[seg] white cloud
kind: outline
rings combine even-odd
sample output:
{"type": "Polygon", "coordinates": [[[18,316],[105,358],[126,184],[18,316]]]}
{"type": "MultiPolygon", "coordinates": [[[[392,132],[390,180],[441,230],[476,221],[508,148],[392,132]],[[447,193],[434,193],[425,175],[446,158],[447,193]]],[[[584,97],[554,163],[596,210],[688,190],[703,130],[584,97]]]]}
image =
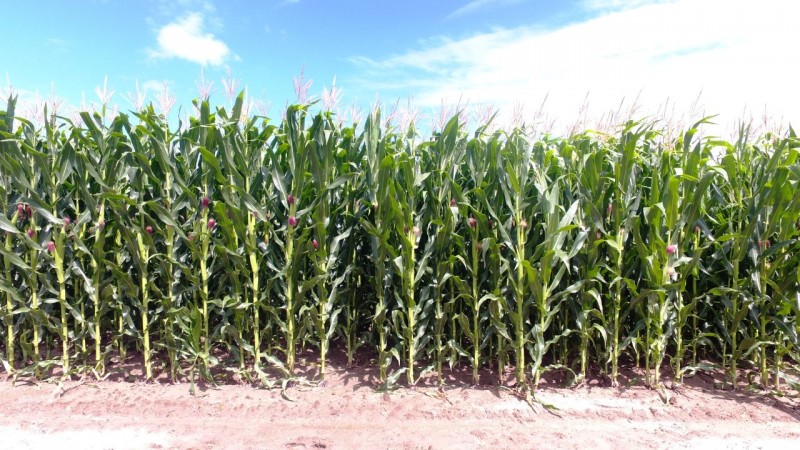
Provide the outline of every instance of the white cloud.
{"type": "Polygon", "coordinates": [[[584,8],[591,10],[607,11],[614,10],[620,10],[636,8],[647,4],[666,3],[671,2],[675,0],[583,0],[581,3],[584,8]]]}
{"type": "Polygon", "coordinates": [[[477,11],[490,6],[498,6],[521,3],[526,0],[472,0],[450,13],[445,19],[449,19],[477,11]]]}
{"type": "Polygon", "coordinates": [[[598,116],[618,107],[623,99],[630,101],[638,97],[639,114],[653,114],[668,101],[678,115],[688,114],[699,93],[703,114],[721,114],[719,122],[733,122],[741,117],[745,108],[760,115],[765,109],[787,121],[800,122],[800,96],[795,93],[800,60],[792,56],[795,43],[800,42],[800,30],[793,22],[800,12],[800,3],[777,0],[754,2],[739,0],[680,0],[668,3],[652,2],[620,11],[606,12],[621,5],[615,0],[589,0],[586,6],[603,9],[603,15],[556,29],[543,29],[534,26],[511,29],[500,29],[459,40],[440,38],[420,44],[422,48],[380,60],[358,57],[351,60],[362,69],[363,87],[381,92],[383,96],[413,94],[420,107],[436,109],[444,98],[454,101],[462,97],[473,105],[493,103],[508,115],[517,101],[533,109],[546,97],[545,111],[562,123],[574,121],[588,93],[589,110],[598,116]]]}
{"type": "Polygon", "coordinates": [[[157,36],[158,50],[151,52],[151,57],[162,58],[178,58],[204,65],[222,65],[230,55],[230,51],[227,45],[212,34],[206,32],[203,27],[204,21],[203,15],[199,13],[191,13],[174,22],[167,24],[160,29],[157,36]]]}
{"type": "Polygon", "coordinates": [[[50,37],[52,38],[48,38],[44,41],[49,45],[55,47],[61,48],[65,47],[69,44],[66,40],[58,38],[54,38],[50,37]]]}
{"type": "Polygon", "coordinates": [[[165,82],[168,86],[172,84],[171,82],[167,82],[160,80],[156,80],[152,79],[146,81],[142,84],[142,88],[145,93],[150,93],[150,94],[158,92],[163,89],[165,82]]]}

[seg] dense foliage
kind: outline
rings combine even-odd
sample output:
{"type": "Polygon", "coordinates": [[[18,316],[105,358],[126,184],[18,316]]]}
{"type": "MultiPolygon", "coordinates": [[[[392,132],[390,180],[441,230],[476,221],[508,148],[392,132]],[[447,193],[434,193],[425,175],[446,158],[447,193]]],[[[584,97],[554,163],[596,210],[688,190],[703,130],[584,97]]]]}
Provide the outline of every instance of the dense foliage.
{"type": "Polygon", "coordinates": [[[104,120],[102,114],[81,113],[81,124],[50,116],[41,127],[14,115],[14,97],[0,116],[0,226],[4,230],[2,293],[2,364],[13,375],[104,373],[109,363],[142,351],[145,377],[197,370],[206,378],[217,365],[268,381],[265,367],[278,366],[291,374],[300,348],[317,347],[322,378],[331,343],[345,348],[350,362],[359,347],[372,348],[383,383],[393,383],[403,373],[412,384],[424,368],[442,374],[443,365],[465,364],[473,368],[474,383],[491,381],[513,365],[515,380],[537,384],[544,370],[563,370],[582,380],[592,364],[606,371],[616,385],[621,358],[645,367],[649,384],[657,385],[662,370],[679,379],[706,359],[722,364],[734,380],[738,365],[747,364],[759,371],[762,383],[776,383],[798,362],[799,294],[800,142],[795,135],[752,137],[744,126],[736,143],[698,136],[702,121],[674,139],[650,122],[626,123],[613,135],[588,131],[565,138],[533,135],[524,129],[467,132],[457,116],[423,140],[412,127],[402,131],[383,123],[375,110],[362,125],[343,126],[331,112],[310,113],[309,105],[291,105],[277,126],[265,118],[242,116],[242,95],[229,111],[197,101],[198,116],[174,129],[152,107],[104,120]]]}

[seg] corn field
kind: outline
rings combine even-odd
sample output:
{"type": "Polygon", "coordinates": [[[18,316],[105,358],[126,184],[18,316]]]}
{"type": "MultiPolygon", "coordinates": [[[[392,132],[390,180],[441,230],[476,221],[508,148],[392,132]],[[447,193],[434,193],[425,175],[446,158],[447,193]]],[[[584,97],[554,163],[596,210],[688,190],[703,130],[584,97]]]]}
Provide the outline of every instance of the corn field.
{"type": "Polygon", "coordinates": [[[197,115],[174,127],[151,107],[108,119],[99,113],[82,113],[80,122],[48,115],[41,125],[15,116],[15,97],[0,116],[0,226],[4,232],[0,307],[2,363],[9,375],[43,377],[89,374],[101,377],[113,366],[136,356],[146,380],[163,375],[175,380],[193,373],[213,381],[213,369],[233,370],[267,384],[274,367],[291,377],[302,349],[315,349],[319,379],[324,379],[331,346],[342,349],[351,364],[357,352],[368,352],[383,386],[433,373],[442,384],[445,367],[469,367],[473,383],[513,382],[536,387],[545,371],[562,371],[580,383],[595,366],[616,386],[621,364],[642,367],[648,384],[657,386],[666,375],[677,380],[707,363],[721,366],[734,386],[745,368],[769,388],[797,379],[800,323],[800,140],[793,134],[752,136],[744,125],[734,143],[703,136],[704,119],[673,138],[655,122],[627,122],[612,134],[584,131],[562,139],[521,128],[493,131],[486,124],[470,133],[457,115],[427,137],[386,124],[375,109],[362,124],[345,125],[331,112],[311,112],[312,105],[289,105],[281,122],[243,115],[241,94],[229,110],[196,99],[197,115]]]}

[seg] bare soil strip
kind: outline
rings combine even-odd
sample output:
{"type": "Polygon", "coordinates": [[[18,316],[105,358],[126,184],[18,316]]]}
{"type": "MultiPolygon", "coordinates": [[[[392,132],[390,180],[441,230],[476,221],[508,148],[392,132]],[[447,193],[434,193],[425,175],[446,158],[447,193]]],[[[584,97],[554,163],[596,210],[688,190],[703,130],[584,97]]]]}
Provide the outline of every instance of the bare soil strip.
{"type": "Polygon", "coordinates": [[[375,392],[371,378],[358,371],[335,370],[324,384],[301,383],[287,389],[284,397],[279,389],[266,390],[244,385],[198,386],[195,396],[189,393],[190,384],[147,384],[123,381],[70,381],[61,386],[45,382],[0,382],[0,433],[3,449],[63,448],[100,449],[176,448],[357,449],[421,449],[589,448],[593,450],[619,448],[795,448],[800,439],[800,402],[794,396],[777,397],[745,389],[735,392],[715,389],[714,383],[695,376],[678,388],[667,390],[671,400],[666,404],[656,391],[639,386],[616,389],[589,384],[578,388],[545,387],[536,394],[539,403],[529,404],[506,387],[460,385],[442,390],[429,386],[403,388],[387,393],[375,392]]]}

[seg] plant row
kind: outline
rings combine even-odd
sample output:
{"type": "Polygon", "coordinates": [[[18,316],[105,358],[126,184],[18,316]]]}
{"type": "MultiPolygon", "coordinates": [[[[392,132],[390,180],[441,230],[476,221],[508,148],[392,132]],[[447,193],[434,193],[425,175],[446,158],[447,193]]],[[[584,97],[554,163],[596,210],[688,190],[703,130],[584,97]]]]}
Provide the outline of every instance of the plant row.
{"type": "Polygon", "coordinates": [[[311,105],[290,105],[281,123],[243,115],[241,95],[229,111],[196,100],[197,115],[174,128],[150,106],[129,115],[82,114],[80,123],[49,115],[41,126],[14,115],[14,97],[0,116],[0,217],[3,275],[0,279],[3,363],[9,374],[45,377],[57,368],[63,376],[88,371],[102,377],[110,360],[124,361],[132,351],[141,353],[147,380],[162,372],[174,378],[192,369],[211,379],[211,369],[220,366],[266,380],[265,367],[277,366],[292,374],[300,348],[318,348],[319,375],[324,379],[331,343],[344,347],[350,363],[360,346],[373,350],[381,383],[393,383],[403,374],[412,385],[422,370],[433,370],[442,383],[443,366],[468,365],[476,384],[513,366],[515,381],[536,386],[545,370],[563,370],[583,381],[591,364],[602,368],[616,385],[621,359],[633,361],[646,370],[648,384],[657,385],[667,364],[677,380],[707,357],[723,365],[735,385],[740,364],[755,367],[763,384],[779,384],[798,363],[799,294],[800,142],[794,134],[751,136],[745,126],[734,143],[699,135],[705,120],[676,137],[648,122],[627,122],[613,135],[587,131],[564,138],[537,134],[525,127],[491,132],[487,124],[470,133],[457,116],[423,139],[412,126],[402,130],[383,122],[376,110],[362,124],[342,125],[331,112],[312,112],[311,105]]]}

